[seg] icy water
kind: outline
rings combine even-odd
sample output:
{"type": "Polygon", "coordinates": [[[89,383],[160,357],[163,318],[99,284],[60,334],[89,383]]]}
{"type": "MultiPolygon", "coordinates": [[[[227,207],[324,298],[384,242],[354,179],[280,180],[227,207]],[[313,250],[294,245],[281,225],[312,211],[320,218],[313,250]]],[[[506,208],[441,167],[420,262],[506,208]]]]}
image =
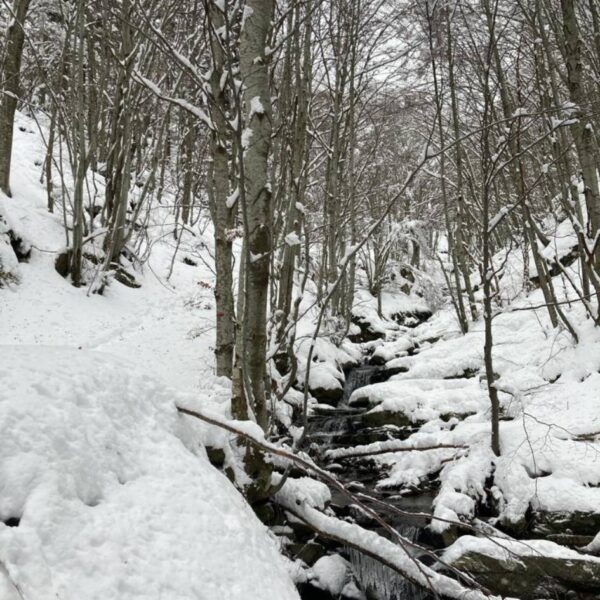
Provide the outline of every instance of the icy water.
{"type": "MultiPolygon", "coordinates": [[[[367,430],[361,425],[360,414],[363,410],[350,408],[347,403],[353,391],[362,387],[382,380],[382,368],[374,366],[361,366],[350,370],[346,375],[343,397],[338,407],[312,417],[309,431],[312,444],[318,447],[317,451],[323,452],[329,448],[344,447],[368,443],[372,437],[389,435],[384,431],[371,429],[367,430]]],[[[430,596],[420,588],[407,581],[392,570],[373,559],[347,547],[345,554],[350,561],[356,578],[369,600],[427,600],[430,596]]],[[[413,512],[430,512],[432,498],[427,494],[410,497],[403,497],[396,494],[382,493],[374,487],[378,477],[378,472],[363,466],[345,464],[335,472],[346,485],[361,486],[363,491],[402,510],[413,512]]],[[[406,540],[415,541],[426,522],[423,518],[398,516],[392,509],[382,509],[377,507],[383,518],[399,532],[406,540]]],[[[333,505],[341,512],[352,509],[346,497],[334,491],[332,495],[333,505]]]]}

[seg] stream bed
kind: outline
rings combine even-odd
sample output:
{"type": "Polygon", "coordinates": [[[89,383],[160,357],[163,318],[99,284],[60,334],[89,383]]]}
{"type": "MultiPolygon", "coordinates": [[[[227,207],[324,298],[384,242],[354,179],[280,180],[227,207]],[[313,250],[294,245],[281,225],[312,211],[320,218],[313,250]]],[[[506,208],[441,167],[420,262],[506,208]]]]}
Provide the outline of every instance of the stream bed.
{"type": "MultiPolygon", "coordinates": [[[[376,366],[360,366],[348,370],[342,399],[337,407],[318,407],[309,420],[310,452],[316,456],[322,456],[329,449],[355,446],[396,438],[396,427],[367,427],[362,422],[361,415],[367,410],[352,408],[347,404],[352,393],[361,387],[387,379],[384,368],[376,366]]],[[[379,490],[376,485],[382,474],[372,461],[363,459],[345,459],[327,466],[350,491],[363,493],[375,499],[371,501],[362,499],[365,504],[370,506],[405,539],[420,543],[427,518],[422,516],[400,515],[393,508],[412,513],[430,514],[433,497],[432,493],[404,496],[395,492],[379,490]],[[378,503],[383,501],[387,506],[378,503]]],[[[369,600],[427,600],[431,595],[407,581],[377,561],[351,548],[338,548],[339,553],[350,561],[357,583],[369,600]]],[[[388,537],[389,533],[367,516],[343,494],[333,488],[331,507],[341,517],[351,517],[362,526],[388,537]]],[[[302,594],[303,600],[313,600],[314,595],[302,594]]]]}

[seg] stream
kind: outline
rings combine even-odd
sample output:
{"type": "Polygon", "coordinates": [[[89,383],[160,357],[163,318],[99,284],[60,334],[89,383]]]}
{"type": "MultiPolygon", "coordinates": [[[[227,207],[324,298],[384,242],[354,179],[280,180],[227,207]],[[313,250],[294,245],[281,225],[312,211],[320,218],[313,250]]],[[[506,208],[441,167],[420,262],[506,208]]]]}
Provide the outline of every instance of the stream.
{"type": "MultiPolygon", "coordinates": [[[[311,442],[311,453],[321,455],[328,449],[361,445],[395,438],[399,434],[394,426],[368,427],[362,423],[361,415],[366,410],[349,407],[348,401],[352,393],[361,387],[387,379],[384,368],[376,366],[358,366],[347,371],[343,397],[336,408],[319,408],[309,421],[309,434],[311,442]]],[[[340,548],[339,552],[350,561],[357,582],[369,600],[428,600],[429,595],[377,561],[350,548],[340,548]]],[[[430,493],[408,496],[403,496],[395,492],[378,490],[375,485],[382,474],[370,460],[345,459],[327,466],[352,491],[360,491],[404,511],[430,513],[433,497],[430,493]]],[[[426,523],[424,518],[400,515],[373,502],[373,507],[386,522],[405,538],[411,541],[418,541],[426,523]]],[[[389,538],[389,534],[363,514],[336,490],[332,490],[332,507],[339,517],[351,516],[361,525],[389,538]]]]}

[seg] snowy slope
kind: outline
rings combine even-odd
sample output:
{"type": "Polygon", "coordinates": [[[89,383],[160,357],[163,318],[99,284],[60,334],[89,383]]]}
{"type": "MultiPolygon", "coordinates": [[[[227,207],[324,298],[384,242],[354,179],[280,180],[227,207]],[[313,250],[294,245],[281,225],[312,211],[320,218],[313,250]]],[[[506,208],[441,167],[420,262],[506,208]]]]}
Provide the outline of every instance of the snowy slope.
{"type": "Polygon", "coordinates": [[[12,199],[0,195],[0,212],[34,244],[30,261],[17,265],[20,283],[0,290],[0,521],[0,598],[38,600],[136,600],[295,599],[298,595],[273,539],[231,483],[209,464],[202,445],[209,433],[178,418],[174,403],[197,404],[227,414],[228,389],[213,373],[212,345],[214,336],[212,274],[208,268],[183,265],[182,257],[210,240],[200,234],[184,238],[170,280],[166,281],[175,243],[168,233],[173,218],[168,211],[155,210],[151,230],[157,238],[149,264],[136,276],[144,285],[134,290],[113,282],[101,297],[73,287],[54,271],[54,259],[65,243],[60,211],[48,215],[37,163],[43,156],[42,141],[32,121],[19,114],[16,131],[12,199]]]}

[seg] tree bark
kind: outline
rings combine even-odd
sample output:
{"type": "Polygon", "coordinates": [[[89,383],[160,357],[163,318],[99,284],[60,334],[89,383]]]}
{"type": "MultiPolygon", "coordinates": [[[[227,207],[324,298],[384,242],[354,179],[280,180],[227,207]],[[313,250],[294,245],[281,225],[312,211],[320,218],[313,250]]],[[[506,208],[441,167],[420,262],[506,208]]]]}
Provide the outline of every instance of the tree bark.
{"type": "Polygon", "coordinates": [[[246,394],[252,406],[257,423],[267,432],[269,422],[266,379],[267,314],[270,256],[272,249],[272,229],[273,223],[271,186],[268,180],[268,161],[271,145],[272,117],[270,79],[266,53],[271,31],[274,6],[273,0],[248,0],[245,10],[246,17],[241,36],[240,57],[240,71],[243,79],[246,108],[243,167],[244,171],[244,201],[246,216],[246,250],[245,297],[243,321],[243,379],[246,394]]]}
{"type": "MultiPolygon", "coordinates": [[[[567,70],[567,83],[571,102],[574,102],[575,121],[572,127],[584,185],[584,192],[588,215],[588,238],[593,245],[589,259],[596,273],[600,274],[600,245],[597,238],[600,231],[600,189],[597,172],[598,162],[598,155],[591,118],[586,116],[585,107],[588,102],[582,76],[583,69],[582,56],[582,42],[576,15],[575,0],[561,0],[565,54],[565,59],[567,70]]],[[[595,282],[596,293],[600,293],[600,286],[595,282]]]]}
{"type": "Polygon", "coordinates": [[[218,36],[225,26],[224,13],[211,1],[208,11],[209,30],[212,65],[210,80],[211,93],[208,99],[208,105],[214,129],[210,132],[210,157],[208,173],[208,189],[209,207],[214,226],[215,260],[216,279],[215,284],[216,334],[215,354],[217,375],[232,378],[232,373],[235,338],[235,317],[233,287],[233,262],[231,230],[233,229],[237,206],[228,206],[227,200],[230,188],[228,147],[232,148],[232,140],[226,122],[229,106],[224,79],[226,72],[226,55],[224,51],[225,41],[218,36]]]}
{"type": "Polygon", "coordinates": [[[14,0],[12,8],[12,15],[6,33],[4,59],[1,70],[0,125],[0,188],[7,196],[11,197],[10,182],[10,173],[15,112],[17,107],[17,101],[20,90],[20,70],[25,34],[23,26],[29,8],[30,0],[14,0]]]}

